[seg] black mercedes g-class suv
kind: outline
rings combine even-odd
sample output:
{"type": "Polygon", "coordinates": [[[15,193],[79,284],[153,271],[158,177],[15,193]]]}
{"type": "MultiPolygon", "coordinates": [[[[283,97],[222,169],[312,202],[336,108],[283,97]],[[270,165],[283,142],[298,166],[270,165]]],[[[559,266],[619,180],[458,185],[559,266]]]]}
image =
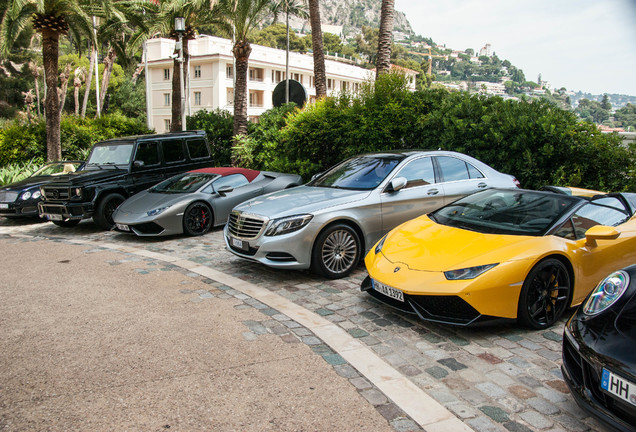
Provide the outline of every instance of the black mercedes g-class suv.
{"type": "Polygon", "coordinates": [[[58,226],[67,227],[75,226],[83,219],[92,217],[95,223],[104,230],[113,228],[112,213],[126,198],[159,182],[175,174],[199,168],[212,166],[213,161],[204,131],[185,131],[171,133],[117,138],[95,144],[83,170],[61,176],[57,181],[43,185],[41,189],[42,200],[38,205],[38,210],[41,217],[49,219],[58,226]]]}

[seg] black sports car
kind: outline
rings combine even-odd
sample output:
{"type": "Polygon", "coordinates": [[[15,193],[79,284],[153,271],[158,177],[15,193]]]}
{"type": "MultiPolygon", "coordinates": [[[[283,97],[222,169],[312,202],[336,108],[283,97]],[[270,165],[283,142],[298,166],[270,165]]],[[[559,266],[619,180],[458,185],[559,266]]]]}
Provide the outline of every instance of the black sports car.
{"type": "Polygon", "coordinates": [[[563,375],[577,403],[583,408],[613,428],[622,431],[636,431],[636,264],[612,273],[602,280],[586,299],[565,327],[563,342],[563,375]]]}
{"type": "Polygon", "coordinates": [[[0,188],[0,216],[9,217],[21,217],[38,216],[38,211],[37,204],[41,201],[40,186],[55,180],[57,176],[77,171],[81,169],[85,163],[84,161],[59,161],[47,163],[30,176],[20,181],[9,184],[0,188]]]}

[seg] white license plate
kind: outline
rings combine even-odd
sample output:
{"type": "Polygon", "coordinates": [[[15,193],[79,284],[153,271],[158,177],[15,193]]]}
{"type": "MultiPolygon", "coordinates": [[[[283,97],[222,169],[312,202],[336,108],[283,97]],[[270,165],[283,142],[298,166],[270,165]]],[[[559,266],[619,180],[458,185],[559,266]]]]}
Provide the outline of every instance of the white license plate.
{"type": "Polygon", "coordinates": [[[234,238],[231,237],[230,239],[232,246],[233,246],[242,250],[246,250],[247,249],[245,246],[243,241],[238,239],[234,238]]]}
{"type": "Polygon", "coordinates": [[[54,214],[47,214],[46,216],[48,220],[55,221],[62,221],[63,219],[62,215],[54,214]]]}
{"type": "Polygon", "coordinates": [[[128,225],[121,224],[117,223],[116,225],[117,229],[118,229],[122,231],[130,231],[130,229],[128,225]]]}
{"type": "Polygon", "coordinates": [[[6,203],[0,203],[0,209],[8,209],[9,207],[10,206],[6,203]]]}
{"type": "Polygon", "coordinates": [[[391,298],[395,299],[399,301],[404,302],[404,297],[403,292],[397,289],[390,287],[379,282],[374,280],[373,283],[373,288],[377,291],[391,298]]]}
{"type": "Polygon", "coordinates": [[[604,368],[603,370],[601,382],[601,388],[607,392],[633,405],[636,405],[636,384],[626,380],[616,375],[604,368]]]}

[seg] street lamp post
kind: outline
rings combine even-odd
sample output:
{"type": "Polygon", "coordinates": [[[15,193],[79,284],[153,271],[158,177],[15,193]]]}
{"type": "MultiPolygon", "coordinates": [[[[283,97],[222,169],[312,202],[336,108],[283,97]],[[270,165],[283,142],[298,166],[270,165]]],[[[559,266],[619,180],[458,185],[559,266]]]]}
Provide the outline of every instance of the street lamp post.
{"type": "Polygon", "coordinates": [[[185,17],[176,17],[175,20],[175,31],[178,33],[179,37],[178,47],[179,51],[179,56],[178,60],[180,64],[180,83],[181,99],[180,110],[182,126],[182,131],[186,131],[185,106],[185,100],[184,77],[184,65],[183,42],[183,36],[185,32],[185,17]]]}

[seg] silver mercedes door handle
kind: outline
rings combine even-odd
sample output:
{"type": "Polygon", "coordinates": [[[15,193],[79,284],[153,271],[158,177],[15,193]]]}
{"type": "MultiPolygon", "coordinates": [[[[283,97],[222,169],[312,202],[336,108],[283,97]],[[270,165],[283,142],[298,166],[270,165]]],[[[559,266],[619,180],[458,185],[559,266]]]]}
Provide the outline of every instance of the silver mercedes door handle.
{"type": "Polygon", "coordinates": [[[477,184],[478,188],[483,188],[487,187],[487,184],[483,182],[479,183],[478,186],[477,184]]]}
{"type": "Polygon", "coordinates": [[[428,195],[437,195],[439,192],[439,190],[437,189],[429,189],[427,192],[428,195]]]}

